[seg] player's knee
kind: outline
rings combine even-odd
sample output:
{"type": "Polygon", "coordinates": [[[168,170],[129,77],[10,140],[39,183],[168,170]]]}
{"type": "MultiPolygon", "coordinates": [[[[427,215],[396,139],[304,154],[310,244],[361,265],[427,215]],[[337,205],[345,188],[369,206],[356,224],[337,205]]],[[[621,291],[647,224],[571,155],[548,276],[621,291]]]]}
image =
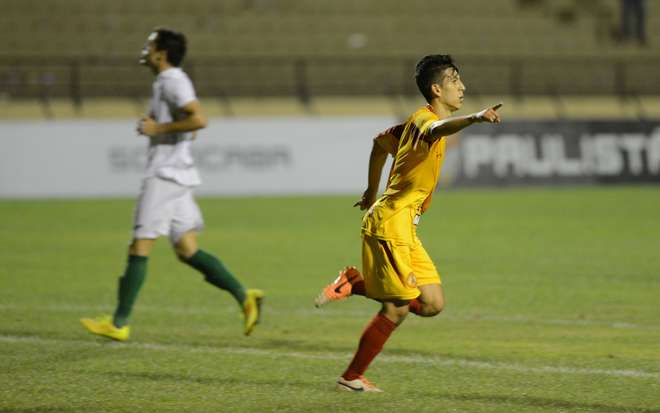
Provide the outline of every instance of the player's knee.
{"type": "Polygon", "coordinates": [[[129,246],[128,251],[129,255],[144,256],[148,256],[151,250],[150,245],[139,240],[133,240],[129,246]]]}
{"type": "Polygon", "coordinates": [[[174,248],[175,255],[177,256],[178,260],[184,263],[185,263],[194,255],[195,251],[191,251],[185,248],[180,247],[175,245],[174,248]]]}
{"type": "Polygon", "coordinates": [[[404,312],[390,313],[386,313],[385,316],[397,325],[397,326],[403,323],[408,313],[406,310],[404,314],[404,312]]]}
{"type": "Polygon", "coordinates": [[[443,310],[445,306],[444,300],[443,299],[439,299],[432,302],[431,307],[432,313],[433,311],[433,316],[440,314],[443,310]]]}
{"type": "Polygon", "coordinates": [[[182,253],[182,252],[175,250],[175,254],[178,260],[183,263],[186,263],[189,257],[182,253]]]}
{"type": "Polygon", "coordinates": [[[431,316],[435,316],[439,314],[443,311],[444,307],[444,304],[442,303],[434,303],[430,305],[429,311],[429,315],[431,316]]]}
{"type": "Polygon", "coordinates": [[[444,301],[440,299],[436,299],[424,304],[424,315],[428,317],[432,317],[437,315],[441,313],[444,308],[444,301]]]}
{"type": "Polygon", "coordinates": [[[403,321],[409,313],[409,308],[407,305],[402,307],[397,308],[397,309],[396,313],[399,318],[400,316],[401,321],[403,321]]]}
{"type": "Polygon", "coordinates": [[[406,305],[385,305],[382,310],[382,314],[386,316],[390,320],[398,325],[402,323],[405,319],[409,312],[409,307],[406,305]]]}

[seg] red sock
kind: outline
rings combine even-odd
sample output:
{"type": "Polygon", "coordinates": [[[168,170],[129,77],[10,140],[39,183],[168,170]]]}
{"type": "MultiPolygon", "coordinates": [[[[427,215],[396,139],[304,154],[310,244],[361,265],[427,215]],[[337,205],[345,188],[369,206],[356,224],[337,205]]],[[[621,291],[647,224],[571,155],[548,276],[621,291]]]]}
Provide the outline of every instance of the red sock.
{"type": "Polygon", "coordinates": [[[422,311],[422,303],[417,299],[413,299],[409,304],[409,311],[415,314],[420,315],[422,311]]]}
{"type": "Polygon", "coordinates": [[[361,337],[358,348],[349,366],[342,376],[345,380],[353,380],[363,375],[372,360],[379,354],[387,340],[396,327],[396,324],[383,315],[377,314],[371,321],[364,331],[361,337]]]}
{"type": "Polygon", "coordinates": [[[359,280],[352,284],[352,288],[351,293],[353,295],[359,295],[364,296],[366,295],[366,291],[365,287],[364,280],[359,280]]]}

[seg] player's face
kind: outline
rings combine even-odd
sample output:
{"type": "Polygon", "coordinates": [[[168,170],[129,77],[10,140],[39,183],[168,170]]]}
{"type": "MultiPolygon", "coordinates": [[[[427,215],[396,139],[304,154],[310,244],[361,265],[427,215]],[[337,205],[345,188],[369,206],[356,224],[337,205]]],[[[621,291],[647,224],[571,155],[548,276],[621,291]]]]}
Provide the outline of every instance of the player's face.
{"type": "Polygon", "coordinates": [[[165,56],[163,51],[156,50],[156,46],[155,42],[157,33],[153,32],[148,38],[146,43],[141,52],[139,63],[150,68],[156,72],[160,62],[165,56]]]}
{"type": "Polygon", "coordinates": [[[440,98],[443,104],[449,108],[452,112],[460,109],[463,105],[464,93],[466,88],[462,81],[458,72],[452,68],[448,68],[443,72],[442,83],[440,86],[440,98]]]}
{"type": "Polygon", "coordinates": [[[141,53],[140,63],[147,66],[151,68],[155,68],[157,63],[158,57],[157,55],[158,53],[155,48],[155,43],[152,41],[148,41],[145,45],[141,53]]]}

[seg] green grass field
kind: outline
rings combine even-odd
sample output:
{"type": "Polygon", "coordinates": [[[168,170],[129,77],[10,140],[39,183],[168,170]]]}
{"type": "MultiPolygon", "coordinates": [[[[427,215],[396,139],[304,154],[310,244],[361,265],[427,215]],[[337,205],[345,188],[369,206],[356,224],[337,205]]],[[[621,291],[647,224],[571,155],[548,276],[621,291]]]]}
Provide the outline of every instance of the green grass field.
{"type": "Polygon", "coordinates": [[[660,412],[660,189],[647,187],[597,189],[542,189],[444,192],[435,197],[433,207],[420,223],[419,234],[442,274],[448,306],[438,318],[422,319],[412,315],[394,334],[367,374],[386,394],[347,394],[334,392],[334,381],[349,361],[363,327],[378,309],[377,303],[358,297],[317,310],[312,305],[313,297],[345,264],[359,264],[359,211],[351,208],[351,197],[249,198],[201,199],[207,227],[200,239],[202,247],[219,255],[247,285],[263,288],[267,293],[263,322],[251,337],[243,337],[238,308],[229,295],[204,283],[200,275],[177,261],[163,238],[152,255],[149,274],[133,314],[131,342],[120,345],[91,336],[82,329],[77,319],[113,311],[117,278],[123,270],[134,200],[0,201],[0,412],[384,412],[660,412]]]}

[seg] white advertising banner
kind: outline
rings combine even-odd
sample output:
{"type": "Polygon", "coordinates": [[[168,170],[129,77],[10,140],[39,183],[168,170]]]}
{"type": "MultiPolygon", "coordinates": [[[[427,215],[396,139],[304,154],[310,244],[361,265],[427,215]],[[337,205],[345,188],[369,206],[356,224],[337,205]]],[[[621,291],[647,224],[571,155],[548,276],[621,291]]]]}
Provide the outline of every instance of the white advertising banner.
{"type": "MultiPolygon", "coordinates": [[[[379,132],[394,124],[394,118],[298,118],[248,119],[211,119],[209,127],[200,132],[193,146],[195,159],[202,176],[202,184],[195,192],[206,195],[314,194],[329,193],[360,193],[366,185],[368,162],[372,139],[379,132]]],[[[135,134],[135,121],[62,121],[0,122],[0,198],[54,197],[133,196],[138,193],[146,158],[147,138],[135,134]]]]}

